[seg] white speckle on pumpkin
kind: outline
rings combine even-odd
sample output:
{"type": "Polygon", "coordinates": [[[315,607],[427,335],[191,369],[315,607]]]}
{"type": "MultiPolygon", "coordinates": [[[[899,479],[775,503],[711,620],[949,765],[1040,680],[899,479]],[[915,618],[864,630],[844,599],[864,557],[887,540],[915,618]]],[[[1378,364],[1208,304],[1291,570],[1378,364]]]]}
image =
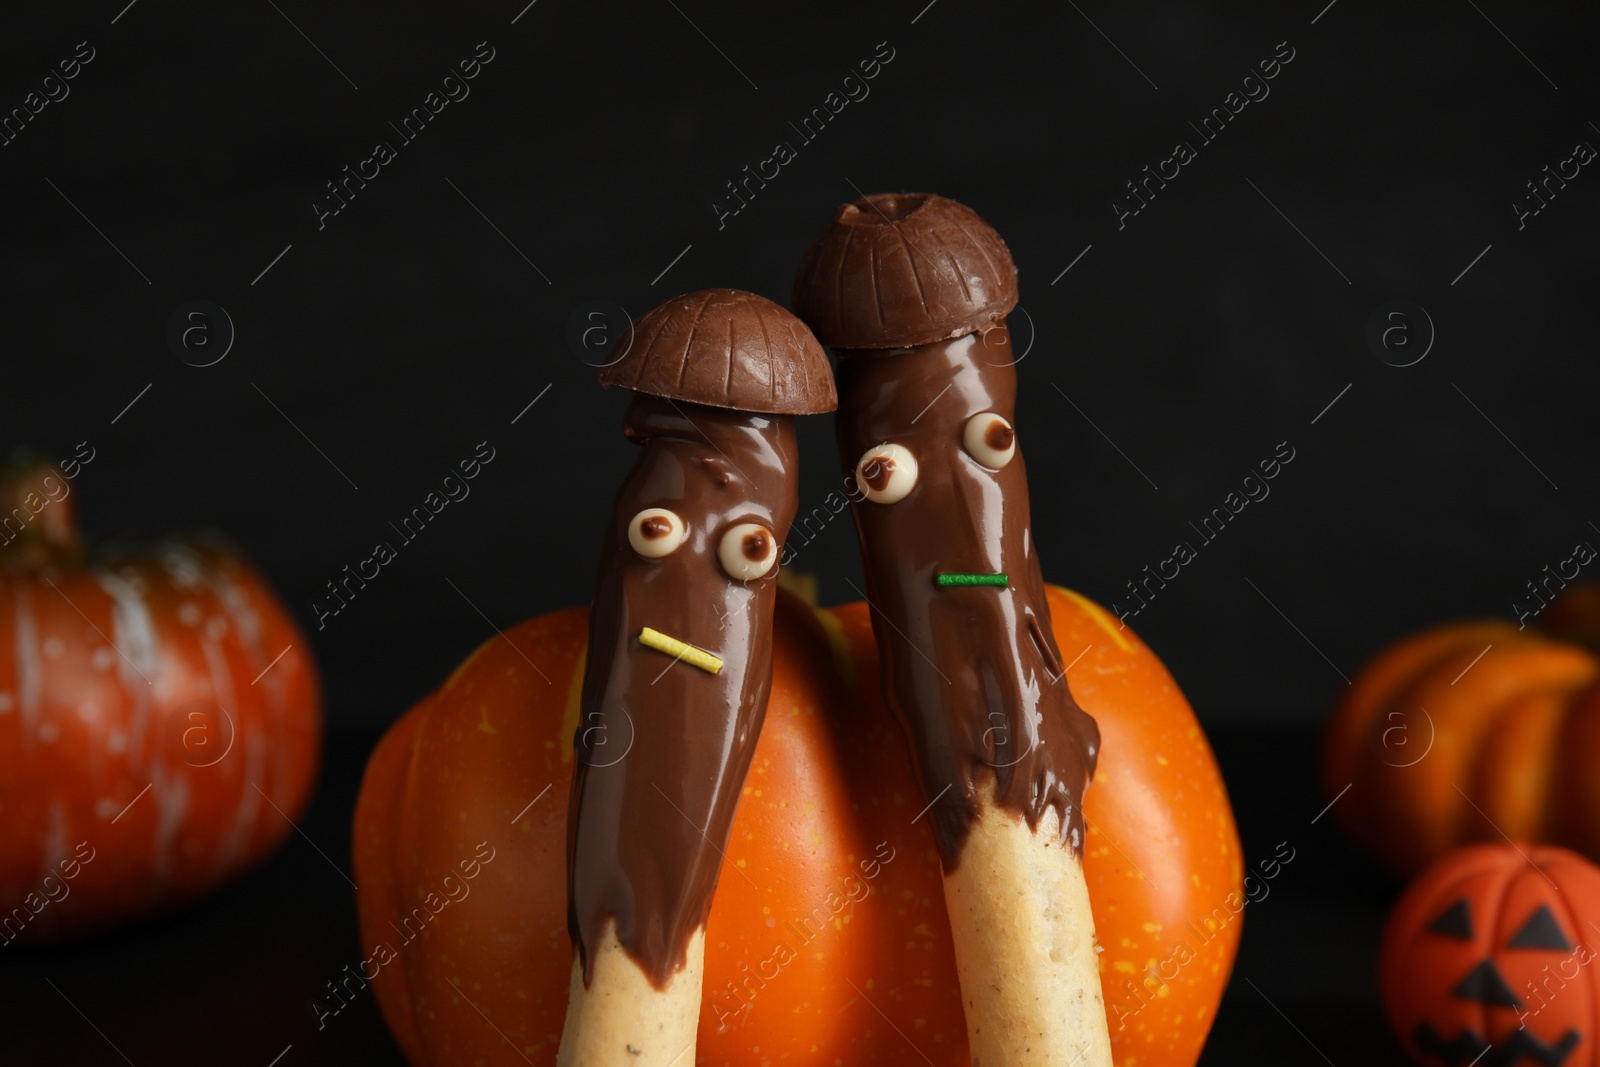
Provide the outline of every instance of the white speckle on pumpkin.
{"type": "Polygon", "coordinates": [[[142,597],[144,582],[124,580],[101,570],[94,575],[102,588],[113,600],[111,644],[122,653],[120,658],[126,661],[120,673],[126,687],[153,685],[151,675],[158,672],[158,639],[154,620],[142,597]]]}
{"type": "MultiPolygon", "coordinates": [[[[189,801],[189,781],[186,775],[170,775],[163,770],[157,774],[153,782],[152,797],[156,805],[156,823],[153,862],[158,885],[163,887],[172,870],[172,847],[183,824],[189,801]]],[[[259,795],[254,789],[251,794],[259,795]]]]}
{"type": "Polygon", "coordinates": [[[14,705],[14,698],[11,692],[5,691],[0,691],[0,715],[11,711],[14,705]]]}
{"type": "Polygon", "coordinates": [[[39,725],[38,734],[40,740],[46,743],[51,743],[57,740],[59,736],[59,729],[54,722],[45,722],[39,725]]]}
{"type": "Polygon", "coordinates": [[[170,544],[162,554],[162,561],[174,585],[181,589],[191,589],[199,587],[202,583],[203,572],[200,561],[192,549],[182,545],[170,544]]]}
{"type": "Polygon", "coordinates": [[[91,664],[94,670],[102,673],[108,671],[115,661],[115,653],[111,648],[103,646],[95,649],[91,655],[91,664]]]}
{"type": "Polygon", "coordinates": [[[198,625],[202,617],[202,612],[198,604],[191,601],[185,601],[179,605],[177,614],[179,619],[184,625],[193,627],[198,625]]]}
{"type": "Polygon", "coordinates": [[[64,644],[60,638],[55,636],[50,636],[44,641],[42,647],[44,655],[48,658],[53,659],[59,659],[64,652],[65,648],[64,644]]]}
{"type": "Polygon", "coordinates": [[[213,640],[220,640],[226,633],[228,629],[228,624],[225,618],[218,616],[208,620],[206,626],[206,634],[213,640]]]}
{"type": "Polygon", "coordinates": [[[41,698],[41,667],[31,595],[28,585],[18,585],[15,597],[15,658],[20,699],[20,711],[25,728],[37,722],[41,698]]]}

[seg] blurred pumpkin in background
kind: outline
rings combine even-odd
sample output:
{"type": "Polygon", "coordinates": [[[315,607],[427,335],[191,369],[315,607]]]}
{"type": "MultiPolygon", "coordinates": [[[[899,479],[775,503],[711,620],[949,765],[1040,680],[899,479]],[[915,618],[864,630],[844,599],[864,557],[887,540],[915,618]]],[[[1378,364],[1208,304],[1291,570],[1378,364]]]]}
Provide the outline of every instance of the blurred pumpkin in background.
{"type": "Polygon", "coordinates": [[[320,749],[320,691],[307,642],[264,580],[234,549],[215,539],[167,540],[150,546],[102,553],[85,550],[76,527],[73,480],[94,455],[82,445],[77,456],[57,464],[18,459],[0,474],[0,826],[0,942],[34,942],[83,933],[194,899],[259,860],[285,836],[309,797],[320,749]]]}
{"type": "Polygon", "coordinates": [[[1324,731],[1321,784],[1329,801],[1349,790],[1332,811],[1346,834],[1401,875],[1411,875],[1461,844],[1509,838],[1564,845],[1600,861],[1600,662],[1592,645],[1573,643],[1600,637],[1600,599],[1593,588],[1574,587],[1553,601],[1538,622],[1549,630],[1496,620],[1449,623],[1399,640],[1376,656],[1354,680],[1324,731]]]}
{"type": "MultiPolygon", "coordinates": [[[[775,1063],[860,1067],[959,1067],[970,1062],[940,868],[903,732],[883,701],[868,608],[860,603],[820,611],[781,591],[775,616],[773,682],[765,723],[733,823],[708,927],[697,1065],[712,1067],[775,1063]]],[[[364,959],[360,965],[403,1052],[416,1067],[550,1063],[563,1028],[572,958],[566,922],[566,821],[587,634],[587,610],[579,607],[529,620],[482,645],[436,691],[395,722],[370,759],[354,819],[354,870],[364,959]]],[[[1068,591],[1049,588],[1055,638],[1075,658],[1067,675],[1075,697],[1100,722],[1100,767],[1086,796],[1085,872],[1091,894],[1113,1050],[1119,1067],[1193,1067],[1230,974],[1240,931],[1242,861],[1232,812],[1211,751],[1185,699],[1154,654],[1096,605],[1068,591]]],[[[631,737],[587,738],[596,761],[626,760],[631,737]]]]}

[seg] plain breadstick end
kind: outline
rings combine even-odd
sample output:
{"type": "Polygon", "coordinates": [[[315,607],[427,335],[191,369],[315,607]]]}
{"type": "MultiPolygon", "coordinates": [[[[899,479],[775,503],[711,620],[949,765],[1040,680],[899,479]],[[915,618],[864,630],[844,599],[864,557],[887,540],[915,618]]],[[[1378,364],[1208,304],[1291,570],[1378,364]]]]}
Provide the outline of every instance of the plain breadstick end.
{"type": "Polygon", "coordinates": [[[944,885],[974,1067],[1112,1067],[1112,1053],[1100,983],[1097,944],[1081,858],[1059,842],[1055,814],[1047,811],[1035,833],[1024,820],[986,801],[963,846],[956,871],[945,877],[944,885]]]}
{"type": "Polygon", "coordinates": [[[688,942],[685,967],[673,975],[666,989],[658,991],[617,940],[614,923],[608,923],[596,953],[591,984],[585,988],[581,961],[574,959],[567,1012],[556,1067],[692,1067],[695,1061],[695,1046],[703,977],[704,929],[697,929],[688,942]]]}

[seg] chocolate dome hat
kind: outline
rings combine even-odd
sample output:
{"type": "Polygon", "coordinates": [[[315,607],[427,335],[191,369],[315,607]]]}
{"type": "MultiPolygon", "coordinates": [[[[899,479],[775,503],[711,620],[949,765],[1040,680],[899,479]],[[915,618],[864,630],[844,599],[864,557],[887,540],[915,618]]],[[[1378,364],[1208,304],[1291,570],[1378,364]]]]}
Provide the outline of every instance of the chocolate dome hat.
{"type": "Polygon", "coordinates": [[[616,344],[622,356],[598,372],[602,386],[619,385],[634,391],[676,400],[755,413],[793,415],[833,411],[837,402],[833,374],[824,351],[805,324],[781,306],[756,294],[730,289],[709,289],[676,296],[644,314],[616,344]]]}
{"type": "Polygon", "coordinates": [[[1001,322],[1018,301],[1016,267],[1002,239],[988,224],[967,206],[933,194],[873,194],[839,208],[830,227],[808,249],[796,274],[791,304],[823,344],[838,349],[882,349],[924,344],[962,336],[1001,322]]]}

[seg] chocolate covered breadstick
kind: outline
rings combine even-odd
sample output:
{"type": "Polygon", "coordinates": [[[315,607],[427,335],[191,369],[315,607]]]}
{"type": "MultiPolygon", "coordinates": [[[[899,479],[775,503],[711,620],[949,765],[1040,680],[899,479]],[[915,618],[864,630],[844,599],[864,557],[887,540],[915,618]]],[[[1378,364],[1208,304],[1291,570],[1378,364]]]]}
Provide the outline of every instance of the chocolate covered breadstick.
{"type": "Polygon", "coordinates": [[[738,798],[763,721],[772,675],[771,634],[778,556],[797,508],[797,445],[791,416],[833,410],[836,398],[827,356],[803,324],[780,306],[749,293],[717,288],[674,298],[644,315],[618,343],[619,358],[600,372],[601,382],[635,391],[623,432],[642,449],[617,495],[593,598],[568,827],[569,927],[575,954],[568,1013],[558,1058],[559,1067],[690,1066],[700,1004],[704,930],[738,798]]]}
{"type": "Polygon", "coordinates": [[[1072,698],[1052,630],[1042,574],[1029,527],[1029,493],[1013,417],[1018,377],[1004,317],[1017,303],[1016,267],[999,236],[970,209],[939,196],[874,195],[844,206],[803,259],[794,287],[794,309],[839,359],[838,445],[844,466],[858,484],[852,497],[886,698],[906,728],[939,848],[974,1065],[1109,1065],[1111,1061],[1087,888],[1082,871],[1082,795],[1095,768],[1099,730],[1072,698]]]}

